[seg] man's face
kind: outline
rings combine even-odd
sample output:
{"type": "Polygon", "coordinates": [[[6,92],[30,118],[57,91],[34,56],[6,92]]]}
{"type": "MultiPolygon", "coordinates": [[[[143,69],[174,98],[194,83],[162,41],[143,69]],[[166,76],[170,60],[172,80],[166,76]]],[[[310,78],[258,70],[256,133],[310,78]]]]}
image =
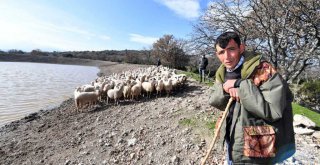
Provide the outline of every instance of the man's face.
{"type": "Polygon", "coordinates": [[[220,60],[222,64],[224,64],[226,68],[231,69],[235,68],[236,64],[237,65],[244,50],[244,45],[241,44],[240,47],[238,46],[236,42],[232,39],[233,40],[230,40],[226,48],[224,49],[222,48],[218,45],[216,45],[216,54],[219,59],[220,60]]]}

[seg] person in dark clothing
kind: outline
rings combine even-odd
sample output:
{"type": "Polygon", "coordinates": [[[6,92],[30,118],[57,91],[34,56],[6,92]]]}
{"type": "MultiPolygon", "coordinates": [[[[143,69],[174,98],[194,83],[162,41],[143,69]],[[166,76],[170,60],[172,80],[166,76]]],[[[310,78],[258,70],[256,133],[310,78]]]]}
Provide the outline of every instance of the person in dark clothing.
{"type": "Polygon", "coordinates": [[[157,62],[157,66],[158,68],[161,64],[161,62],[160,58],[158,58],[157,62]]]}
{"type": "Polygon", "coordinates": [[[204,56],[206,55],[202,55],[202,56],[199,61],[199,70],[200,82],[205,81],[205,76],[204,76],[206,68],[208,64],[208,59],[204,56]]]}

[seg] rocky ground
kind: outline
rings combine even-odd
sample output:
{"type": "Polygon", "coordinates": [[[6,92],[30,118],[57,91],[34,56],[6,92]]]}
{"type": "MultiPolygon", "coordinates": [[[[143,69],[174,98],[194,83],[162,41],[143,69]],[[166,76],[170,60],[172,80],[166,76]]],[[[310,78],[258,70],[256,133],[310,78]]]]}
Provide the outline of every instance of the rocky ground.
{"type": "MultiPolygon", "coordinates": [[[[79,112],[75,111],[74,101],[72,98],[65,101],[58,107],[51,110],[40,111],[0,128],[0,164],[200,164],[201,160],[205,154],[213,136],[209,128],[212,124],[213,119],[218,115],[219,111],[209,106],[207,102],[209,92],[208,87],[189,78],[187,85],[177,90],[169,97],[164,96],[160,97],[153,96],[149,99],[141,98],[137,101],[123,101],[117,106],[112,104],[100,103],[96,107],[79,112]]],[[[288,160],[282,164],[320,164],[320,142],[312,137],[296,135],[297,151],[294,157],[288,160]]],[[[110,74],[110,72],[133,68],[139,66],[111,64],[113,65],[106,65],[101,69],[104,74],[110,74]]],[[[207,162],[211,164],[223,158],[223,151],[218,147],[218,151],[214,150],[207,162]]]]}

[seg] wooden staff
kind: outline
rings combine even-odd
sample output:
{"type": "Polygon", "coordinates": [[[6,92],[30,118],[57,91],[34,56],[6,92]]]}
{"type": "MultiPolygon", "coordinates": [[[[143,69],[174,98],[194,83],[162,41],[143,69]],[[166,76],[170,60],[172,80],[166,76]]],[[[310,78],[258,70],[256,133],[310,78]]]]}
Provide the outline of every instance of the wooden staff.
{"type": "Polygon", "coordinates": [[[223,122],[226,118],[227,115],[229,111],[229,108],[233,100],[233,99],[231,96],[230,98],[224,112],[219,124],[217,129],[215,130],[215,134],[208,150],[207,149],[207,153],[201,164],[202,165],[204,165],[206,161],[209,156],[210,153],[212,149],[213,148],[218,136],[220,130],[223,122]]]}

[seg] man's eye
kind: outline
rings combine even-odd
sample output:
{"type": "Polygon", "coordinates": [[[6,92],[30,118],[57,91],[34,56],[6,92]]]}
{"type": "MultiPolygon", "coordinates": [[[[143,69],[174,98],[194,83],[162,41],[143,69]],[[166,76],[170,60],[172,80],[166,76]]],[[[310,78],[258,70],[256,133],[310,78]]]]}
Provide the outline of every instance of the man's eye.
{"type": "Polygon", "coordinates": [[[237,49],[235,47],[231,47],[227,50],[231,50],[232,51],[237,49]]]}
{"type": "Polygon", "coordinates": [[[218,55],[220,55],[224,54],[224,51],[220,51],[219,53],[218,51],[218,55]]]}

